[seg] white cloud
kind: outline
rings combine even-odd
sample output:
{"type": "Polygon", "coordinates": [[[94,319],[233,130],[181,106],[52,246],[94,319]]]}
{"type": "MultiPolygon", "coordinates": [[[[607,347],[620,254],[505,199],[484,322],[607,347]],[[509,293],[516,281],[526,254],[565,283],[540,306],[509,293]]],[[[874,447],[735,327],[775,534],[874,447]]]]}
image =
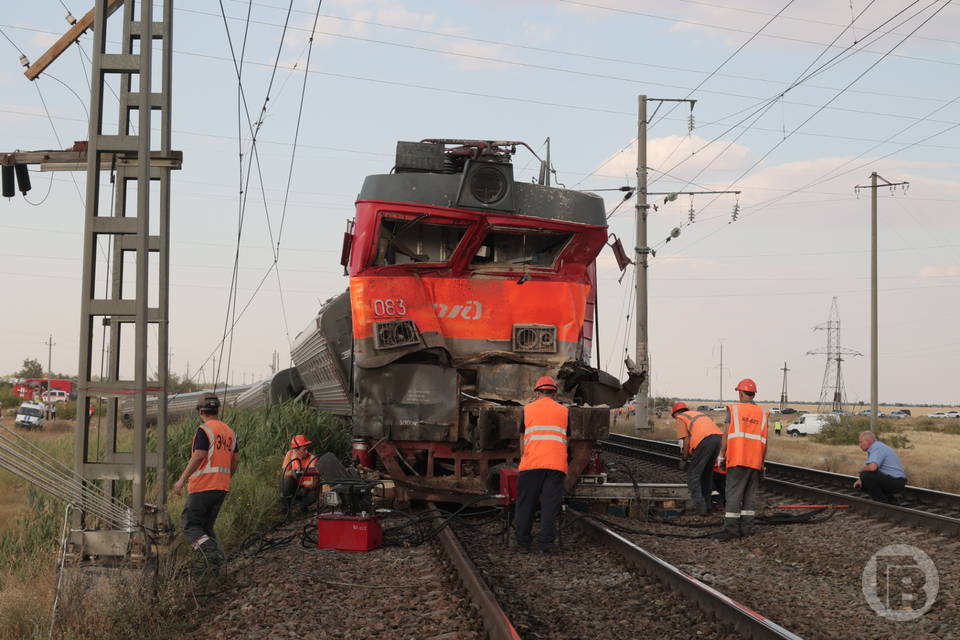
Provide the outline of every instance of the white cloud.
{"type": "Polygon", "coordinates": [[[928,266],[920,269],[919,274],[921,278],[933,278],[956,277],[960,277],[960,266],[928,266]]]}
{"type": "MultiPolygon", "coordinates": [[[[650,139],[647,146],[647,162],[651,170],[651,177],[656,176],[656,169],[663,169],[696,152],[692,158],[683,164],[683,175],[691,175],[708,164],[714,171],[728,171],[746,168],[751,153],[749,148],[731,141],[718,141],[706,148],[700,150],[708,141],[696,135],[686,136],[672,136],[650,139]]],[[[600,174],[631,176],[635,175],[637,159],[637,145],[635,141],[606,160],[596,172],[600,174]]]]}

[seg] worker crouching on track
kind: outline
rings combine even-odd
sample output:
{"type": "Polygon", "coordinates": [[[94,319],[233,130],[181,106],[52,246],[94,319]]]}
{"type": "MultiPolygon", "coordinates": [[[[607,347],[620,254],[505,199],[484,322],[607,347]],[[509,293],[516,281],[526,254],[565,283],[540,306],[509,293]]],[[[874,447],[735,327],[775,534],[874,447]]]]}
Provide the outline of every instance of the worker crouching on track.
{"type": "Polygon", "coordinates": [[[201,552],[208,562],[217,566],[225,560],[214,530],[215,523],[225,498],[230,489],[231,479],[236,472],[239,461],[238,445],[234,432],[229,426],[218,419],[220,403],[216,395],[208,393],[199,400],[197,408],[203,424],[199,426],[194,436],[191,456],[182,474],[172,488],[177,495],[182,495],[184,481],[188,484],[188,497],[182,513],[181,524],[185,536],[195,549],[201,552]]]}
{"type": "Polygon", "coordinates": [[[316,466],[317,457],[311,454],[306,447],[313,443],[303,435],[296,435],[291,439],[290,448],[283,459],[283,476],[281,489],[283,502],[291,508],[295,506],[305,513],[317,500],[317,476],[304,474],[310,469],[316,466]]]}
{"type": "Polygon", "coordinates": [[[722,431],[707,414],[690,410],[684,402],[676,402],[673,406],[671,412],[676,424],[677,435],[681,442],[681,458],[686,463],[687,483],[691,497],[700,515],[709,515],[710,511],[711,496],[713,491],[713,466],[720,452],[722,431]]]}
{"type": "Polygon", "coordinates": [[[757,389],[755,382],[750,379],[743,379],[735,388],[739,394],[739,402],[727,405],[727,421],[719,463],[722,468],[725,464],[727,470],[725,518],[721,539],[728,540],[753,534],[759,484],[766,454],[767,438],[767,417],[762,408],[753,402],[757,389]]]}
{"type": "Polygon", "coordinates": [[[531,533],[534,514],[539,501],[541,512],[541,523],[537,538],[539,550],[547,554],[552,550],[556,534],[556,520],[561,509],[564,492],[564,483],[567,471],[568,439],[568,409],[553,399],[558,387],[552,377],[544,376],[537,380],[535,387],[536,400],[524,406],[520,445],[521,458],[519,467],[518,492],[515,523],[518,547],[521,553],[529,553],[532,541],[531,533]]]}
{"type": "Polygon", "coordinates": [[[873,431],[864,431],[859,436],[859,447],[868,454],[867,461],[854,484],[854,488],[861,489],[867,493],[875,500],[893,504],[899,504],[898,495],[906,487],[907,477],[903,466],[896,453],[887,445],[878,441],[873,431]]]}

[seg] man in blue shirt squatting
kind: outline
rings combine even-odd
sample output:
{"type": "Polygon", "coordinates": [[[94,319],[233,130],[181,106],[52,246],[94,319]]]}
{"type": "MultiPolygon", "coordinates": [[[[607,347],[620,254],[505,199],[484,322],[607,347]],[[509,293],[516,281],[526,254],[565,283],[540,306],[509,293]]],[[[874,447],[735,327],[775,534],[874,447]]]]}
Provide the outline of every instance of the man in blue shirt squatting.
{"type": "Polygon", "coordinates": [[[896,503],[896,495],[904,490],[907,480],[907,475],[897,455],[891,447],[877,440],[876,435],[871,431],[864,431],[859,436],[859,447],[867,453],[867,461],[854,484],[854,488],[861,489],[870,495],[875,500],[888,503],[896,503]]]}

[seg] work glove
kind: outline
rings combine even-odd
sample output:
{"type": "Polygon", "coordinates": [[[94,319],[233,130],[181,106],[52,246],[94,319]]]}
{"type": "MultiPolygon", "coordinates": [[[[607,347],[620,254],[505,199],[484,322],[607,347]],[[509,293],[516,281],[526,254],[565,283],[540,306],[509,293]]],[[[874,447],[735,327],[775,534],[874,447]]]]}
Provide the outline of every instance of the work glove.
{"type": "Polygon", "coordinates": [[[717,459],[716,464],[719,469],[724,470],[726,469],[726,462],[724,457],[720,455],[717,459]]]}

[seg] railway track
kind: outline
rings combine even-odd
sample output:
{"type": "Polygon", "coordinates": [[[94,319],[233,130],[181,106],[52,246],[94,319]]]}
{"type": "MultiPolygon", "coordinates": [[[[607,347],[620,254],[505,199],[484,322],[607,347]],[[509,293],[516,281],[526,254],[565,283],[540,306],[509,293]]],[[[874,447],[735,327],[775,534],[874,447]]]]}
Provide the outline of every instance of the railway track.
{"type": "Polygon", "coordinates": [[[479,608],[490,639],[607,637],[612,638],[657,637],[664,638],[710,637],[715,638],[796,639],[800,637],[643,548],[585,514],[568,509],[565,518],[568,525],[572,523],[579,535],[561,542],[553,554],[520,554],[508,547],[503,535],[491,536],[480,533],[473,527],[457,527],[457,532],[446,528],[438,540],[453,565],[457,568],[461,582],[479,608]],[[605,593],[605,598],[592,598],[590,593],[605,593]],[[610,553],[597,553],[597,545],[610,553]]]}
{"type": "MultiPolygon", "coordinates": [[[[877,502],[854,490],[852,486],[856,478],[852,476],[768,461],[764,483],[768,489],[825,502],[842,501],[858,512],[887,520],[926,528],[956,536],[960,533],[960,495],[909,486],[904,491],[902,505],[895,505],[877,502]]],[[[620,434],[610,434],[609,439],[600,444],[605,450],[630,457],[643,459],[666,465],[676,465],[680,458],[678,445],[671,442],[652,440],[620,434]]]]}

